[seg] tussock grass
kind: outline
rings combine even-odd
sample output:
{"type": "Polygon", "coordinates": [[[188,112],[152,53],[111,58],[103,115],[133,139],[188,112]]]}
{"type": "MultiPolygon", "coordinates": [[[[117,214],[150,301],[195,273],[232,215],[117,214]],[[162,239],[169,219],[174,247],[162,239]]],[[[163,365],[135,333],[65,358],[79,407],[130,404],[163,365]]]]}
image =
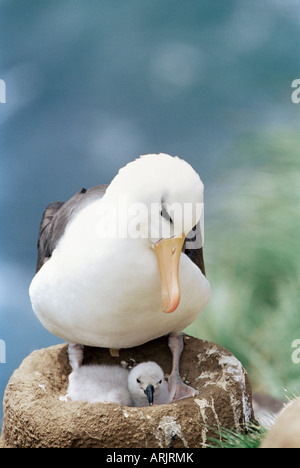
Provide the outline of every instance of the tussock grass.
{"type": "Polygon", "coordinates": [[[261,426],[254,426],[254,425],[249,428],[247,432],[239,432],[223,428],[220,433],[217,434],[217,437],[210,438],[208,448],[243,448],[247,449],[252,448],[259,448],[260,445],[266,433],[266,429],[261,426]]]}

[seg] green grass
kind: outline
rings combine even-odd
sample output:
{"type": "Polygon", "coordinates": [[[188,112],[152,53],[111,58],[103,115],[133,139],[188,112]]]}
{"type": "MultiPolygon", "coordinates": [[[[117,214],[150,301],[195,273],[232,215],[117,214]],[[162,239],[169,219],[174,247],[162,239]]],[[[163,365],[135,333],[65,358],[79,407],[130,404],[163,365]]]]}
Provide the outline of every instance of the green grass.
{"type": "Polygon", "coordinates": [[[213,437],[209,439],[210,445],[209,443],[208,448],[259,448],[260,445],[266,433],[266,429],[261,426],[251,426],[246,433],[241,432],[239,433],[235,431],[223,428],[220,433],[216,434],[217,437],[213,437]]]}
{"type": "Polygon", "coordinates": [[[300,380],[300,366],[293,363],[291,357],[293,350],[291,346],[294,339],[300,339],[300,244],[299,240],[300,226],[300,176],[299,133],[283,130],[269,135],[250,135],[232,149],[236,163],[224,170],[217,186],[209,189],[214,192],[206,203],[205,238],[204,251],[208,277],[212,287],[212,297],[210,303],[193,325],[188,328],[187,332],[197,337],[210,340],[226,347],[240,359],[249,374],[254,391],[262,391],[284,399],[284,387],[298,395],[300,380]]]}

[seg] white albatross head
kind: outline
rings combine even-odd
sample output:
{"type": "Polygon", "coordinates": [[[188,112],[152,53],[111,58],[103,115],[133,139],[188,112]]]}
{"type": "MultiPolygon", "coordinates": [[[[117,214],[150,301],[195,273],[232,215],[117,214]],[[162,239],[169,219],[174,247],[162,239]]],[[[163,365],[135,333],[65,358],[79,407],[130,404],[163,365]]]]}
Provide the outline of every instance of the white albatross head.
{"type": "Polygon", "coordinates": [[[199,176],[189,164],[180,158],[161,153],[144,155],[122,168],[109,186],[105,195],[105,200],[119,206],[118,223],[125,223],[129,237],[147,239],[151,248],[156,251],[162,286],[162,304],[163,312],[170,313],[176,310],[180,302],[179,273],[179,263],[183,245],[186,237],[199,222],[203,209],[203,184],[199,176]],[[126,210],[124,210],[124,202],[120,204],[120,200],[126,201],[126,210]],[[127,209],[127,214],[123,214],[127,209]]]}
{"type": "Polygon", "coordinates": [[[153,403],[162,404],[170,403],[170,398],[166,382],[164,378],[164,373],[161,367],[154,362],[149,362],[145,362],[138,365],[131,370],[128,377],[128,387],[134,406],[142,406],[153,405],[153,403]]]}

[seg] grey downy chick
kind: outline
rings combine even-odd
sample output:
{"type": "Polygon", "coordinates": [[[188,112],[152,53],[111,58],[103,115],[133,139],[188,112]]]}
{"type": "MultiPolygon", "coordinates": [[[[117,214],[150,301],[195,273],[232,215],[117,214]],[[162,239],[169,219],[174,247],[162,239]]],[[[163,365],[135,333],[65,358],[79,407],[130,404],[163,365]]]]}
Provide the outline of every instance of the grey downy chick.
{"type": "Polygon", "coordinates": [[[84,365],[74,370],[69,376],[69,382],[67,399],[74,401],[86,401],[90,403],[99,402],[112,402],[127,406],[132,406],[132,401],[128,387],[128,379],[129,371],[118,366],[96,365],[84,365]]]}
{"type": "Polygon", "coordinates": [[[154,362],[149,361],[138,365],[131,370],[128,377],[128,387],[133,402],[133,406],[141,407],[156,404],[165,404],[171,402],[171,398],[168,390],[168,386],[165,380],[162,368],[154,362]]]}

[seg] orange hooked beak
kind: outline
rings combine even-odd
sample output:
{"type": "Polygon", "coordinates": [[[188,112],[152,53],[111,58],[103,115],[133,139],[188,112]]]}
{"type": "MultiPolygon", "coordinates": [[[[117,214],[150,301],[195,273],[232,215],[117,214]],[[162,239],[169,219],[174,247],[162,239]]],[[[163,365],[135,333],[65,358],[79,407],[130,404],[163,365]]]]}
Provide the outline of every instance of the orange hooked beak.
{"type": "Polygon", "coordinates": [[[179,274],[179,267],[180,257],[185,239],[185,234],[182,234],[182,237],[174,237],[162,239],[155,244],[155,250],[157,257],[160,273],[162,289],[162,305],[164,313],[171,313],[175,311],[179,305],[180,299],[179,274]]]}

